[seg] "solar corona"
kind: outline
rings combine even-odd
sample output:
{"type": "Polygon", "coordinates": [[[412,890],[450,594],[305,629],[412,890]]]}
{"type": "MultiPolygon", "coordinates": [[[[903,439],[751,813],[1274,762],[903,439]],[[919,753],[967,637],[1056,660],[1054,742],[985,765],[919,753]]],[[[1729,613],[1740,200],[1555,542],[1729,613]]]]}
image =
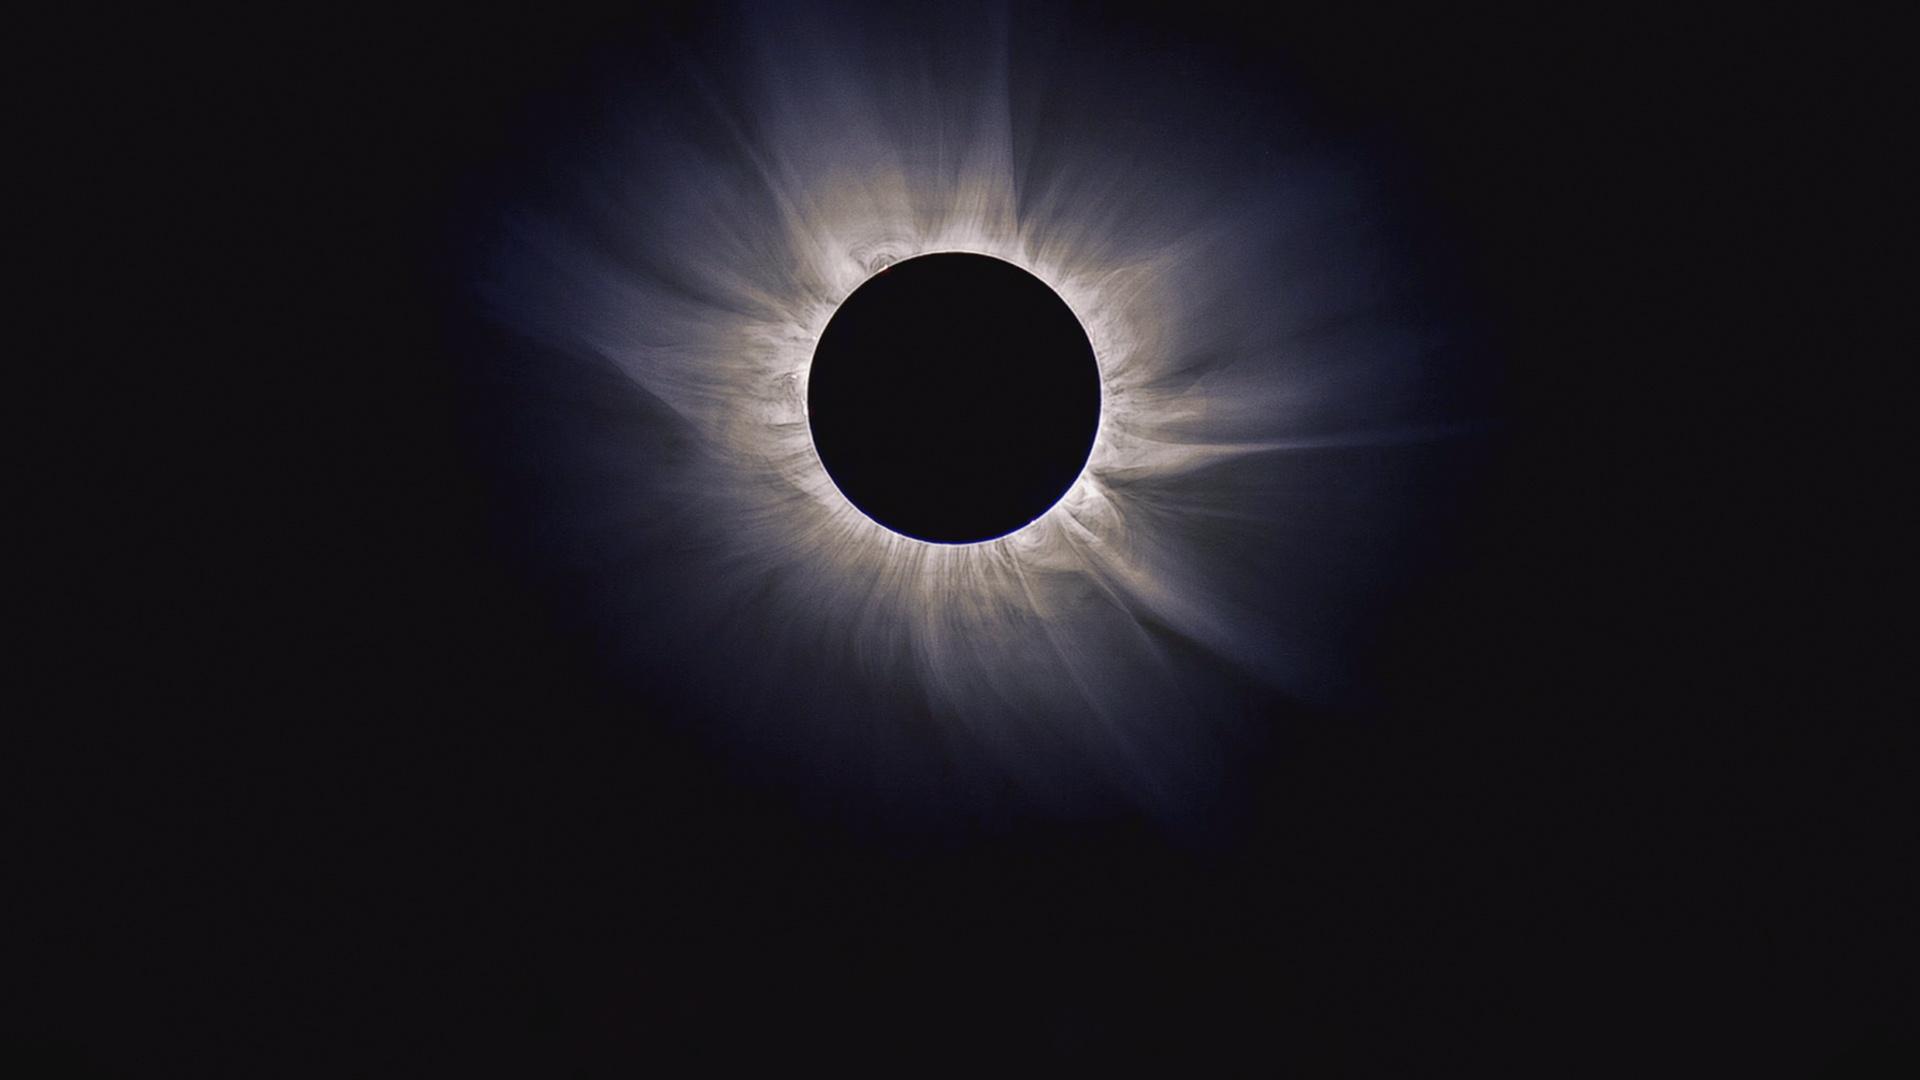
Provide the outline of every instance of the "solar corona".
{"type": "Polygon", "coordinates": [[[637,67],[631,82],[596,91],[594,121],[556,136],[536,176],[502,205],[473,276],[488,318],[526,348],[501,380],[537,448],[515,465],[545,492],[529,541],[600,634],[609,666],[674,689],[686,725],[763,772],[937,815],[991,813],[983,798],[1067,813],[1120,805],[1178,814],[1216,788],[1253,696],[1335,703],[1345,694],[1346,643],[1398,556],[1418,544],[1410,523],[1451,467],[1438,452],[1473,424],[1444,394],[1446,319],[1402,256],[1384,183],[1365,157],[1290,114],[1272,90],[1256,110],[1215,108],[1231,78],[1194,82],[1192,65],[1147,66],[1125,77],[1070,50],[1034,55],[1018,28],[991,21],[943,30],[940,64],[909,63],[888,36],[770,7],[674,65],[637,67]]]}

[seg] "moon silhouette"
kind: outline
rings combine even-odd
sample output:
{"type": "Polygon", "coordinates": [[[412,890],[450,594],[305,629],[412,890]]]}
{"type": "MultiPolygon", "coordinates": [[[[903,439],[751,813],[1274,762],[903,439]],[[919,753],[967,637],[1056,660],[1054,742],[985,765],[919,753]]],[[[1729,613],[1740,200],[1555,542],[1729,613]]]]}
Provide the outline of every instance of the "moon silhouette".
{"type": "Polygon", "coordinates": [[[851,294],[831,319],[817,346],[808,380],[808,419],[816,450],[836,486],[861,512],[895,532],[929,542],[957,544],[990,541],[1033,522],[1059,501],[1086,466],[1100,419],[1100,374],[1089,337],[1063,299],[1035,275],[1000,259],[973,253],[949,252],[919,256],[887,267],[851,294]]]}

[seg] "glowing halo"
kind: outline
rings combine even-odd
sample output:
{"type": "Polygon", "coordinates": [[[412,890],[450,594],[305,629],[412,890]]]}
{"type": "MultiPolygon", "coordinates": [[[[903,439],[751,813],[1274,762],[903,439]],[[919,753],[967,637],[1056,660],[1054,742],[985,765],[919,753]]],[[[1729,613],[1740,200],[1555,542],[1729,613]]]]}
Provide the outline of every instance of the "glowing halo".
{"type": "Polygon", "coordinates": [[[716,739],[763,774],[859,794],[853,802],[939,816],[1143,806],[1178,815],[1216,787],[1251,717],[1248,687],[1302,701],[1337,701],[1347,694],[1347,633],[1411,547],[1424,485],[1453,467],[1430,450],[1473,426],[1470,411],[1427,403],[1448,328],[1414,312],[1422,284],[1405,271],[1374,173],[1271,108],[1243,118],[1213,106],[1212,89],[1147,69],[1122,77],[1056,52],[1036,80],[1021,27],[987,20],[942,37],[940,63],[914,61],[929,44],[769,6],[663,84],[628,89],[629,118],[514,201],[491,234],[478,285],[488,316],[537,353],[511,376],[543,448],[535,462],[541,559],[569,570],[573,600],[601,629],[610,663],[657,672],[716,739]],[[1092,453],[1065,496],[1027,527],[985,543],[929,544],[887,530],[842,498],[814,451],[805,408],[812,348],[842,300],[900,258],[933,252],[981,253],[1025,269],[1053,288],[1082,322],[1100,367],[1102,405],[1092,453]]]}

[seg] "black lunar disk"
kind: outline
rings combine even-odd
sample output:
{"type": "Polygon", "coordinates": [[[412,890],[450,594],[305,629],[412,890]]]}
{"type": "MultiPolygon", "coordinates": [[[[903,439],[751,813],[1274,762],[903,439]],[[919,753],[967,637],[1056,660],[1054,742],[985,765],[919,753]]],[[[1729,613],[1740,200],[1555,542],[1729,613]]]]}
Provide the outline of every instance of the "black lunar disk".
{"type": "Polygon", "coordinates": [[[1100,416],[1100,376],[1091,343],[1075,314],[1047,284],[1023,269],[994,257],[970,253],[940,253],[909,258],[884,269],[854,291],[831,318],[816,348],[808,383],[808,414],[814,445],[827,471],[844,496],[870,518],[905,536],[938,543],[972,543],[1001,537],[1035,520],[1057,502],[1079,476],[1091,451],[1100,416]]]}

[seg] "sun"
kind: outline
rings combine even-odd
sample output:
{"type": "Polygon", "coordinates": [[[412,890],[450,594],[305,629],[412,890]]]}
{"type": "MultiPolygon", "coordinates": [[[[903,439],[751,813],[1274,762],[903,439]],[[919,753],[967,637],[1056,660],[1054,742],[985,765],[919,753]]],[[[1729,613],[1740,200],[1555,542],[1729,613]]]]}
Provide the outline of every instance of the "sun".
{"type": "Polygon", "coordinates": [[[816,347],[807,382],[807,416],[815,450],[836,487],[859,511],[896,533],[930,543],[985,543],[1026,527],[1053,507],[1084,472],[1100,421],[1100,371],[1090,343],[1074,312],[1040,279],[1008,262],[975,253],[942,252],[893,263],[867,280],[841,304],[816,347]]]}
{"type": "Polygon", "coordinates": [[[995,34],[946,40],[939,76],[877,60],[848,29],[772,11],[748,29],[732,86],[692,81],[682,97],[634,90],[631,127],[602,128],[556,183],[505,211],[479,288],[490,317],[561,362],[515,374],[526,386],[561,385],[574,370],[615,373],[619,390],[543,416],[554,447],[532,465],[564,493],[540,543],[581,570],[577,603],[604,629],[610,661],[657,670],[697,707],[717,742],[807,782],[867,784],[913,771],[917,805],[1014,789],[1024,798],[1176,808],[1214,786],[1247,689],[1306,700],[1339,699],[1343,624],[1383,574],[1351,567],[1359,551],[1387,566],[1410,541],[1397,524],[1424,496],[1400,479],[1471,422],[1427,406],[1441,327],[1407,319],[1420,284],[1397,257],[1378,186],[1361,159],[1215,105],[1215,87],[1058,67],[1027,83],[995,34]],[[1051,85],[1104,109],[1052,109],[1012,94],[1012,85],[1051,85]]]}

